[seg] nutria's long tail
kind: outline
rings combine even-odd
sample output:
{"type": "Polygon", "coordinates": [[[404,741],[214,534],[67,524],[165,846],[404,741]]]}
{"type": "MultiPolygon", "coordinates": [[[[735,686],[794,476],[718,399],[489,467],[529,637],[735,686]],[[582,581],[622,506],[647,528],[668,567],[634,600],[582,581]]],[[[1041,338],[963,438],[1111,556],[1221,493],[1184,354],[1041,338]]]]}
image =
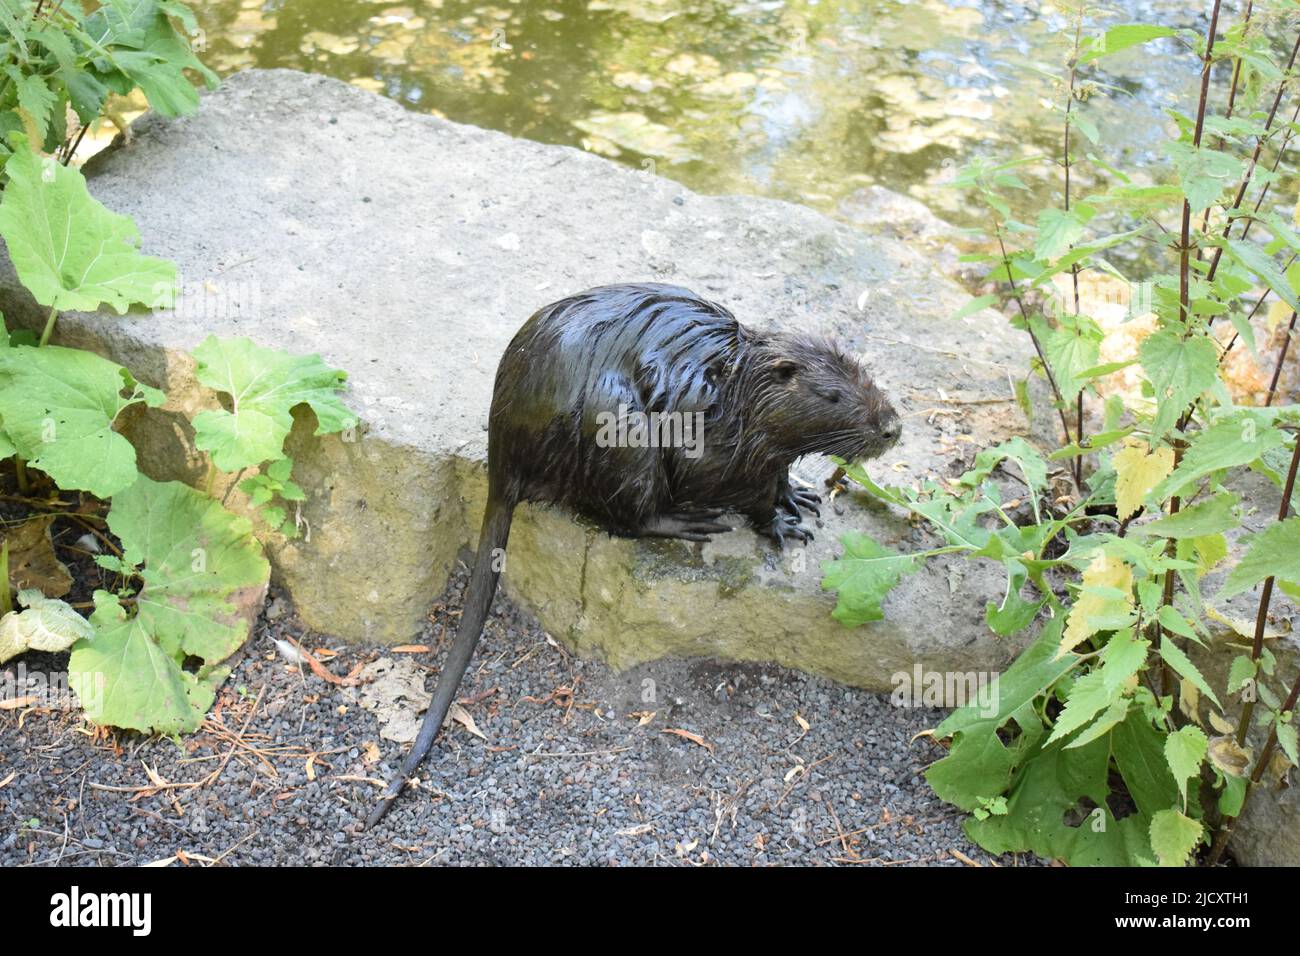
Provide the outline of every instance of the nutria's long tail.
{"type": "Polygon", "coordinates": [[[447,715],[478,641],[496,589],[511,525],[514,504],[490,496],[479,538],[479,544],[464,602],[457,635],[444,663],[438,682],[417,738],[397,777],[392,780],[366,822],[366,827],[371,828],[381,820],[408,780],[427,754],[447,715]]]}

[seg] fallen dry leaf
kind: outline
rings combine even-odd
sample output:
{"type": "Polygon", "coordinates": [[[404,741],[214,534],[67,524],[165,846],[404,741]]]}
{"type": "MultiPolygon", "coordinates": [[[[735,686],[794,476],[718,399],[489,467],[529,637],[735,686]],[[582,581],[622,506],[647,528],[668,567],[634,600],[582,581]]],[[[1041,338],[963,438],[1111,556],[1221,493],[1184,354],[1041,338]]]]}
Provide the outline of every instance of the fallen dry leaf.
{"type": "Polygon", "coordinates": [[[810,729],[810,723],[797,712],[793,715],[796,722],[804,732],[808,732],[810,729]]]}
{"type": "Polygon", "coordinates": [[[712,752],[714,748],[714,745],[706,741],[699,735],[683,729],[675,728],[666,728],[660,732],[666,734],[675,735],[692,742],[712,752]]]}
{"type": "Polygon", "coordinates": [[[9,574],[11,586],[15,591],[33,587],[52,599],[62,597],[71,590],[73,579],[67,568],[56,556],[49,529],[55,515],[42,515],[0,530],[0,539],[9,544],[9,574]]]}
{"type": "Polygon", "coordinates": [[[25,696],[20,698],[0,700],[0,710],[10,710],[17,709],[37,703],[37,698],[34,696],[25,696]]]}
{"type": "Polygon", "coordinates": [[[477,726],[473,718],[465,708],[458,703],[453,702],[450,707],[447,720],[459,723],[470,733],[485,741],[486,737],[477,726]]]}
{"type": "Polygon", "coordinates": [[[293,641],[294,646],[302,658],[308,665],[314,674],[330,683],[342,686],[355,686],[360,683],[359,677],[354,674],[347,677],[339,677],[330,671],[313,656],[302,647],[300,643],[293,641]]]}
{"type": "Polygon", "coordinates": [[[407,645],[401,645],[390,648],[390,653],[427,653],[430,649],[427,645],[421,644],[411,644],[407,645]]]}
{"type": "Polygon", "coordinates": [[[378,762],[381,758],[381,752],[379,747],[372,741],[366,741],[363,745],[363,763],[368,764],[372,764],[378,762]]]}

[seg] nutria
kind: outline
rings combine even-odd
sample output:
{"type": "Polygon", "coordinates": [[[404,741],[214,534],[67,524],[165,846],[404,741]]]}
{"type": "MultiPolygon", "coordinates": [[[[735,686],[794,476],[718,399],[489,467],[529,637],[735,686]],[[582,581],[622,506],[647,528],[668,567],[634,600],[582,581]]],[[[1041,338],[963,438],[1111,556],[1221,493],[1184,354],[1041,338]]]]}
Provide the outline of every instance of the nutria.
{"type": "Polygon", "coordinates": [[[816,452],[855,461],[879,455],[900,437],[899,416],[856,359],[832,342],[801,335],[756,332],[740,324],[728,310],[683,288],[658,284],[599,287],[558,301],[537,311],[516,334],[499,363],[489,417],[487,504],[458,631],[413,748],[366,823],[377,824],[423,758],[443,723],[476,644],[493,598],[516,504],[531,501],[563,505],[616,535],[673,537],[699,542],[732,528],[720,520],[725,514],[741,514],[780,548],[787,538],[808,541],[813,535],[800,524],[801,509],[819,514],[817,494],[791,486],[788,467],[801,456],[816,452]],[[674,441],[656,441],[663,427],[674,441]]]}

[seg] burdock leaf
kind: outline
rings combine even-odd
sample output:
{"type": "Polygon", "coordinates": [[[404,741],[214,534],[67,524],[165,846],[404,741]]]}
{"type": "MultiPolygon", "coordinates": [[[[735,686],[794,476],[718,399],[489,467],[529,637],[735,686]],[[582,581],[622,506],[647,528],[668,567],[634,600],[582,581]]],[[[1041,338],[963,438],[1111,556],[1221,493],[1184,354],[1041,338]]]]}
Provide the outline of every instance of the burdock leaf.
{"type": "Polygon", "coordinates": [[[140,402],[156,407],[165,399],[160,391],[138,383],[126,369],[89,351],[54,346],[19,346],[0,350],[0,413],[7,435],[19,454],[52,477],[61,488],[86,490],[103,499],[130,485],[137,475],[135,451],[130,442],[112,429],[121,410],[140,402]]]}
{"type": "Polygon", "coordinates": [[[34,154],[21,134],[10,136],[14,151],[4,168],[9,177],[0,205],[0,229],[19,279],[41,305],[59,310],[95,311],[103,303],[124,314],[132,304],[156,305],[175,287],[176,271],[173,263],[142,255],[138,250],[139,234],[131,218],[112,213],[90,195],[80,170],[34,154]]]}
{"type": "Polygon", "coordinates": [[[844,625],[851,627],[883,619],[882,601],[889,591],[898,584],[902,577],[916,568],[915,555],[897,553],[882,546],[867,535],[849,531],[840,539],[845,549],[841,557],[823,563],[822,588],[837,591],[837,605],[832,615],[844,625]]]}
{"type": "Polygon", "coordinates": [[[247,639],[249,620],[264,597],[270,569],[246,519],[226,511],[218,502],[178,482],[156,483],[142,475],[132,486],[114,497],[107,524],[122,542],[125,563],[139,567],[143,582],[134,616],[128,616],[111,595],[97,594],[97,611],[91,618],[97,634],[74,648],[68,671],[93,692],[95,679],[100,682],[102,709],[89,715],[98,722],[141,730],[194,730],[212,700],[213,688],[225,677],[217,666],[247,639]],[[201,662],[196,675],[182,666],[192,657],[201,662]]]}
{"type": "Polygon", "coordinates": [[[64,601],[46,597],[37,589],[19,591],[18,600],[26,610],[10,612],[0,619],[0,664],[15,656],[28,650],[58,652],[66,650],[76,641],[89,635],[91,630],[87,621],[64,601]]]}
{"type": "Polygon", "coordinates": [[[230,395],[233,411],[217,410],[201,412],[193,420],[198,448],[211,452],[216,466],[229,473],[283,457],[283,444],[292,426],[291,410],[302,403],[310,406],[317,417],[316,435],[338,432],[355,425],[358,419],[338,398],[347,374],[324,364],[319,355],[295,356],[257,346],[247,337],[221,340],[211,335],[192,352],[197,364],[196,376],[201,383],[230,395]]]}

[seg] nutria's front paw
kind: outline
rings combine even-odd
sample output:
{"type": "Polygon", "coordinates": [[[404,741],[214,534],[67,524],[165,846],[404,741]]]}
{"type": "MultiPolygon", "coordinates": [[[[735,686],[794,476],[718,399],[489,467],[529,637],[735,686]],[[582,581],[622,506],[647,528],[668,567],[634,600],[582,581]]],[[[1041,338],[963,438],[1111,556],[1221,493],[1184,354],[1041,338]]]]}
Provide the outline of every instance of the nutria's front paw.
{"type": "Polygon", "coordinates": [[[807,543],[813,540],[814,536],[812,532],[802,526],[797,515],[792,515],[778,509],[773,512],[770,522],[764,527],[760,527],[758,531],[772,540],[779,550],[783,550],[787,538],[796,540],[802,543],[807,543]]]}

